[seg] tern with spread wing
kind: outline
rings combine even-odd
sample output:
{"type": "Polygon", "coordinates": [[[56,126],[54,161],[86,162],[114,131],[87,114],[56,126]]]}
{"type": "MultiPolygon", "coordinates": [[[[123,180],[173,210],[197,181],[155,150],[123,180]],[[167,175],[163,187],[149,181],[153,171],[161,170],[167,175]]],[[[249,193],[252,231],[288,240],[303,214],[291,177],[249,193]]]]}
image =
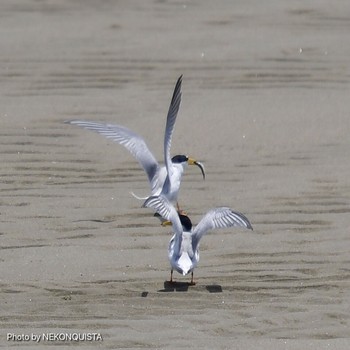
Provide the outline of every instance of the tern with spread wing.
{"type": "Polygon", "coordinates": [[[210,230],[235,226],[249,229],[253,229],[248,219],[241,213],[233,211],[227,207],[220,207],[210,210],[193,229],[191,221],[188,216],[177,212],[174,206],[164,196],[150,196],[142,206],[152,208],[165,219],[172,223],[174,234],[169,243],[168,250],[168,256],[171,267],[171,273],[170,282],[172,283],[173,269],[181,274],[186,275],[191,272],[191,285],[195,284],[193,278],[193,272],[199,261],[199,244],[202,237],[210,230]]]}
{"type": "MultiPolygon", "coordinates": [[[[187,164],[192,165],[196,165],[200,168],[204,180],[205,174],[203,165],[194,159],[185,155],[177,155],[171,158],[170,151],[173,131],[181,100],[181,94],[182,74],[178,79],[174,91],[168,112],[167,117],[164,139],[164,160],[165,166],[160,166],[146,144],[143,138],[136,133],[123,126],[111,124],[105,124],[96,122],[77,120],[66,121],[66,123],[73,124],[98,133],[122,145],[136,158],[147,174],[151,189],[151,195],[162,195],[172,202],[177,202],[182,175],[187,164]]],[[[137,199],[145,199],[149,197],[140,198],[134,195],[137,199]]]]}

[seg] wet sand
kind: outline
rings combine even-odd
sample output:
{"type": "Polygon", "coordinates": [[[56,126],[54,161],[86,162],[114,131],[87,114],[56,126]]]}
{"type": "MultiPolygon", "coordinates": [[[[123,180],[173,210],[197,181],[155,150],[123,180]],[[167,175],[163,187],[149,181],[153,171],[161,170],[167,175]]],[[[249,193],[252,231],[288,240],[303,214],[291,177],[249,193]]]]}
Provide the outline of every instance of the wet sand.
{"type": "Polygon", "coordinates": [[[28,1],[5,0],[0,3],[1,22],[0,121],[1,125],[0,240],[0,346],[38,348],[34,341],[7,341],[7,334],[100,333],[104,341],[40,341],[39,347],[58,346],[62,349],[81,346],[85,348],[143,348],[274,349],[348,349],[350,329],[349,153],[350,101],[349,56],[350,4],[346,1],[278,1],[262,2],[154,1],[28,1]],[[204,162],[208,178],[203,182],[198,169],[189,168],[184,177],[179,200],[196,224],[211,207],[226,205],[247,215],[254,228],[254,232],[238,229],[220,230],[205,236],[201,245],[201,260],[195,272],[196,286],[188,286],[189,277],[176,274],[177,285],[168,285],[169,269],[166,251],[170,235],[129,192],[147,196],[148,186],[145,175],[131,155],[122,147],[90,132],[62,123],[68,119],[84,119],[123,124],[143,135],[158,159],[162,160],[162,140],[166,114],[175,82],[180,74],[184,74],[182,103],[173,138],[172,154],[186,153],[204,162]]]}

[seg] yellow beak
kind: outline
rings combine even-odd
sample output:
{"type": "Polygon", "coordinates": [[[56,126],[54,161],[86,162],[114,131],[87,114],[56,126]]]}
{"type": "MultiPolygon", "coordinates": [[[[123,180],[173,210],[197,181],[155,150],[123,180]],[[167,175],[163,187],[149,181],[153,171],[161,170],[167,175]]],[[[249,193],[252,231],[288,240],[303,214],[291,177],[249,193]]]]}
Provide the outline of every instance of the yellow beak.
{"type": "Polygon", "coordinates": [[[189,157],[187,162],[188,162],[189,165],[195,165],[196,164],[196,160],[192,158],[189,157]]]}

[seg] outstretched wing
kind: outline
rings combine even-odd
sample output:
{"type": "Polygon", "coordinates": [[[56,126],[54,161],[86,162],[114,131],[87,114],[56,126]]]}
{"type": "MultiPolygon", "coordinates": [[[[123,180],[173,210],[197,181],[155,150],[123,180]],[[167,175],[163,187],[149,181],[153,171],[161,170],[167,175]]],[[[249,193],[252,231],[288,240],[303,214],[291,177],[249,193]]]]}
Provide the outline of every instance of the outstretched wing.
{"type": "Polygon", "coordinates": [[[167,170],[167,171],[170,176],[171,168],[171,156],[170,151],[173,131],[181,101],[181,96],[182,74],[178,79],[176,84],[170,105],[167,116],[166,126],[165,130],[164,141],[164,160],[167,170]]]}
{"type": "Polygon", "coordinates": [[[160,195],[161,196],[151,196],[144,202],[143,207],[153,208],[155,211],[165,219],[171,222],[173,227],[174,232],[177,236],[181,236],[183,231],[181,222],[178,214],[174,206],[164,196],[160,195]]]}
{"type": "Polygon", "coordinates": [[[79,126],[84,128],[98,133],[122,145],[135,157],[146,172],[149,180],[152,185],[152,180],[158,169],[159,165],[155,158],[147,146],[143,138],[134,132],[127,128],[119,125],[107,124],[102,123],[78,120],[73,120],[69,121],[66,121],[66,123],[79,126]]]}
{"type": "Polygon", "coordinates": [[[200,240],[204,234],[210,230],[220,228],[225,228],[234,226],[239,227],[244,227],[248,229],[253,229],[248,219],[241,213],[232,211],[229,207],[220,207],[211,210],[203,217],[199,223],[195,228],[192,235],[193,248],[194,252],[197,247],[200,240]]]}

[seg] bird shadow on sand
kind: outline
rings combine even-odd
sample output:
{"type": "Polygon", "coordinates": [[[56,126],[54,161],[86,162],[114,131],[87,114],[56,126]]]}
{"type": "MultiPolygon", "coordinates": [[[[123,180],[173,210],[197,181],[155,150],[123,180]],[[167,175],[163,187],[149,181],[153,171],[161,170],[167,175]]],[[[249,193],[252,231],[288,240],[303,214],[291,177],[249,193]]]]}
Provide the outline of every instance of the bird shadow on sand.
{"type": "Polygon", "coordinates": [[[202,290],[205,289],[210,293],[220,293],[223,291],[221,286],[219,285],[201,285],[197,284],[193,285],[191,283],[187,282],[176,282],[165,281],[164,284],[164,288],[157,291],[160,292],[186,292],[190,289],[198,289],[202,290]]]}

